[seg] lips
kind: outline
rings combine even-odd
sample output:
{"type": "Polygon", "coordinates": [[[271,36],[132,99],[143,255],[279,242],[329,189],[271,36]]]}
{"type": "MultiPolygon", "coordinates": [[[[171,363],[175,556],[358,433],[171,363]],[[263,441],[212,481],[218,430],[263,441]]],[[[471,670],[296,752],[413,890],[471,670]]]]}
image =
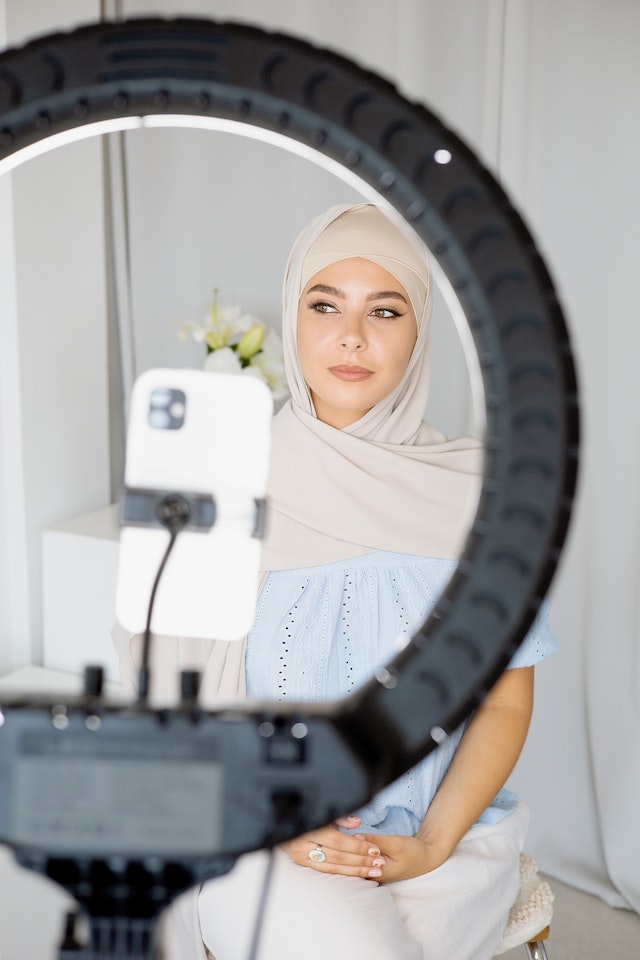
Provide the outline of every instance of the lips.
{"type": "Polygon", "coordinates": [[[357,382],[365,380],[374,374],[372,370],[354,365],[340,365],[329,368],[329,372],[339,379],[344,381],[353,382],[357,382]]]}

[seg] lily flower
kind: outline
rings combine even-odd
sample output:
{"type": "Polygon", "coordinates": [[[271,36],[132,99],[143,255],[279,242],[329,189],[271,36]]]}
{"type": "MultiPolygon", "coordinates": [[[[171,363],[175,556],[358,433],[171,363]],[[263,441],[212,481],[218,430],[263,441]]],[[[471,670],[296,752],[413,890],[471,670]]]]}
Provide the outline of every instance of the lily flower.
{"type": "Polygon", "coordinates": [[[242,360],[249,360],[261,351],[265,330],[263,324],[255,324],[241,338],[237,346],[237,352],[242,360]]]}
{"type": "Polygon", "coordinates": [[[213,372],[246,374],[262,380],[268,385],[276,402],[286,399],[289,393],[284,373],[283,346],[278,335],[255,316],[243,312],[239,306],[218,306],[218,291],[216,287],[213,299],[203,323],[199,324],[184,322],[178,331],[178,337],[183,343],[191,339],[206,346],[207,355],[204,361],[204,369],[213,372]]]}

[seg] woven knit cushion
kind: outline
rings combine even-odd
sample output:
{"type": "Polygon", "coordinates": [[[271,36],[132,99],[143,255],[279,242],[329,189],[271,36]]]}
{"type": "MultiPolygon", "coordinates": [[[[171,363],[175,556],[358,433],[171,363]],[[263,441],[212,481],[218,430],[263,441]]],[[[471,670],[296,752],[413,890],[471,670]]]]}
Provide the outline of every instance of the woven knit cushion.
{"type": "Polygon", "coordinates": [[[520,859],[520,889],[516,900],[511,909],[500,947],[496,952],[497,956],[534,938],[550,924],[553,912],[552,904],[554,897],[548,883],[540,879],[535,861],[530,855],[522,853],[520,859]]]}

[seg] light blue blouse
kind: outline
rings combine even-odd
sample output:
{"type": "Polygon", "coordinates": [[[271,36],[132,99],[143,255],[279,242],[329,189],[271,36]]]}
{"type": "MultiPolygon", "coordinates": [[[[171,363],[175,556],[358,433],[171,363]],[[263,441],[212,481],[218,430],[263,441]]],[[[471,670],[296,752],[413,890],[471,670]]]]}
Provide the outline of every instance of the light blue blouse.
{"type": "MultiPolygon", "coordinates": [[[[282,701],[328,701],[342,699],[371,678],[377,668],[386,664],[408,641],[413,633],[423,622],[456,568],[457,561],[380,551],[351,559],[310,567],[270,572],[259,596],[254,625],[248,636],[246,659],[247,693],[252,698],[282,701]]],[[[464,724],[415,767],[384,789],[357,813],[363,819],[359,831],[414,835],[449,765],[464,730],[464,724]]],[[[534,665],[558,648],[548,624],[548,610],[546,602],[509,666],[514,668],[534,665]]],[[[496,823],[516,807],[519,798],[503,788],[480,818],[480,822],[496,823]]]]}

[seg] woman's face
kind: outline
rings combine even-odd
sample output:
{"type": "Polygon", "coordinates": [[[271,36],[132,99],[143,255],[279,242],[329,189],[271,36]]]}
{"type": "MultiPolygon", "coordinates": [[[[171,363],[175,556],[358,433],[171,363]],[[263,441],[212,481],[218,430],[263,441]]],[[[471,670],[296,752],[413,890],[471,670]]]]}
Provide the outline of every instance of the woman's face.
{"type": "Polygon", "coordinates": [[[392,391],[402,381],[417,338],[417,320],[407,292],[395,277],[378,264],[363,258],[352,258],[336,262],[322,269],[307,282],[299,300],[297,324],[297,346],[299,363],[319,420],[339,429],[352,424],[392,391]]]}

